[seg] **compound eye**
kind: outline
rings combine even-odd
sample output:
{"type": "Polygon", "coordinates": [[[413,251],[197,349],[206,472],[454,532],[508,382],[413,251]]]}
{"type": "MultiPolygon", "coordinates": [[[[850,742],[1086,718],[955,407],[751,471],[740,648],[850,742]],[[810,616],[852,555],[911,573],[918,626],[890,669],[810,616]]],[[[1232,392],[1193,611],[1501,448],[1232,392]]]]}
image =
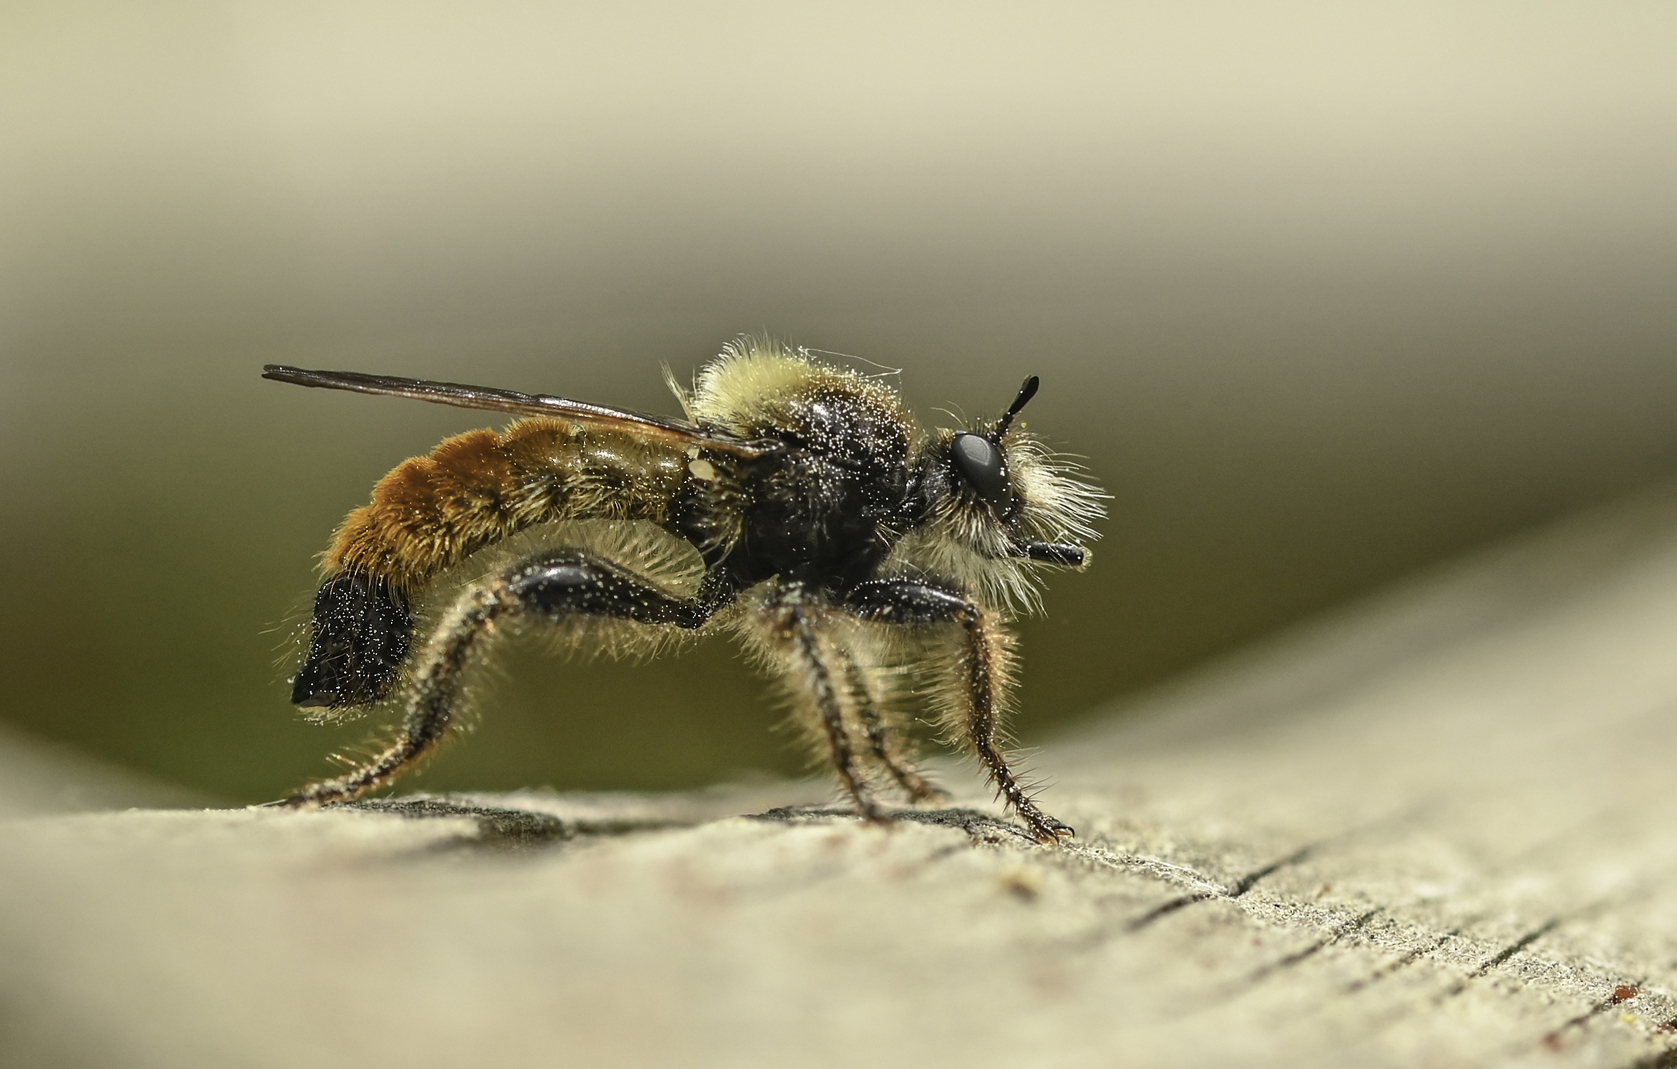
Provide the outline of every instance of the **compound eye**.
{"type": "Polygon", "coordinates": [[[951,452],[956,467],[965,481],[1001,514],[1008,512],[1013,504],[1013,495],[1002,452],[981,434],[961,433],[955,436],[951,452]]]}

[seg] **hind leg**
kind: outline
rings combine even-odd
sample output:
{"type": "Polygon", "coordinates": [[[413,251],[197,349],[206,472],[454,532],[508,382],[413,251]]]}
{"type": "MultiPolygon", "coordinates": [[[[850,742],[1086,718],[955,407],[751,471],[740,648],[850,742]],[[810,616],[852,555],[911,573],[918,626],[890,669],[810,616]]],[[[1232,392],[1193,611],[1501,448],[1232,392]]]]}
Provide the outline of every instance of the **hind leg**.
{"type": "Polygon", "coordinates": [[[576,615],[621,619],[649,625],[699,628],[720,606],[720,602],[675,597],[608,559],[578,551],[559,551],[528,560],[472,583],[452,604],[423,647],[416,652],[402,724],[397,738],[379,754],[344,776],[311,784],[284,800],[294,806],[349,801],[386,784],[430,755],[449,733],[469,668],[500,621],[521,617],[556,619],[576,615]]]}

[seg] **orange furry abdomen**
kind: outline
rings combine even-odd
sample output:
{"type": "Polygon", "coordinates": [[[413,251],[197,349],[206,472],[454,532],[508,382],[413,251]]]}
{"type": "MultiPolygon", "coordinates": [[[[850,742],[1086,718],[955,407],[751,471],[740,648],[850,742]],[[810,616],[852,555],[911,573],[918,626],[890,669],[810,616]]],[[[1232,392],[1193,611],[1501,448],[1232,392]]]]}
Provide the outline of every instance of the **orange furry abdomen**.
{"type": "Polygon", "coordinates": [[[518,421],[502,433],[481,429],[445,439],[430,456],[407,459],[377,483],[370,503],[351,512],[338,530],[324,563],[328,575],[349,572],[388,582],[393,592],[406,599],[421,590],[433,577],[479,549],[527,527],[552,520],[598,518],[645,520],[662,526],[668,519],[668,504],[685,475],[684,458],[624,434],[580,429],[563,421],[537,418],[518,421]]]}

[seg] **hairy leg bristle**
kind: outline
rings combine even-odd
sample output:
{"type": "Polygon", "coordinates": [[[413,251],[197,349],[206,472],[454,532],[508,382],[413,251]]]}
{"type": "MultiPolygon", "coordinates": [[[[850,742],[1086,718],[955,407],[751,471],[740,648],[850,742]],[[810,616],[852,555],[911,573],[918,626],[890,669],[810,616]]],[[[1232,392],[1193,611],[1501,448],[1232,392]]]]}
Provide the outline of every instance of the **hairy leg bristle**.
{"type": "Polygon", "coordinates": [[[961,676],[965,691],[965,726],[967,740],[988,770],[990,783],[1031,829],[1040,843],[1056,843],[1075,834],[1073,829],[1045,813],[1034,802],[1030,788],[1023,784],[1009,765],[1000,737],[1003,688],[1011,675],[1012,641],[992,611],[979,609],[968,613],[962,623],[965,636],[961,658],[961,676]]]}
{"type": "Polygon", "coordinates": [[[504,620],[531,616],[555,624],[586,617],[601,625],[698,628],[719,608],[715,603],[679,597],[617,564],[584,551],[563,549],[514,563],[467,586],[443,614],[428,642],[418,653],[406,688],[407,708],[396,740],[345,775],[311,784],[284,800],[292,806],[319,805],[350,801],[387,784],[431,755],[456,726],[467,673],[478,660],[484,638],[494,635],[504,620]]]}
{"type": "Polygon", "coordinates": [[[876,695],[879,688],[872,683],[870,677],[879,670],[864,666],[855,656],[844,654],[847,681],[874,759],[886,769],[913,802],[948,800],[949,794],[926,778],[903,752],[900,737],[880,707],[876,695]]]}
{"type": "Polygon", "coordinates": [[[761,664],[779,678],[792,707],[794,722],[818,749],[824,753],[859,812],[869,822],[888,823],[890,819],[879,806],[863,776],[851,724],[862,719],[855,700],[856,690],[845,667],[849,656],[835,634],[833,610],[798,584],[778,584],[765,592],[743,633],[761,664]]]}

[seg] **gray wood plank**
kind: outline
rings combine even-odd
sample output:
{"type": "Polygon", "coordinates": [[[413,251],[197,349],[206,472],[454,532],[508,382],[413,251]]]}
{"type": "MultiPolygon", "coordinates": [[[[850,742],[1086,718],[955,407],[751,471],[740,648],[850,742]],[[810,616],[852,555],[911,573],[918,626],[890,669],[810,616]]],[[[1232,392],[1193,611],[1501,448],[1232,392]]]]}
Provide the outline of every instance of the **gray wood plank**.
{"type": "MultiPolygon", "coordinates": [[[[396,1062],[409,1065],[1612,1066],[1677,1066],[1677,791],[1677,493],[1664,490],[1457,564],[1132,703],[1045,749],[1030,762],[1054,779],[1043,800],[1082,834],[1063,850],[1027,843],[979,793],[880,831],[819,804],[825,785],[767,785],[670,797],[510,795],[403,801],[356,811],[133,811],[12,817],[0,824],[0,1064],[13,1065],[251,1066],[396,1062]]],[[[971,770],[946,768],[946,784],[971,784],[971,770]]]]}

